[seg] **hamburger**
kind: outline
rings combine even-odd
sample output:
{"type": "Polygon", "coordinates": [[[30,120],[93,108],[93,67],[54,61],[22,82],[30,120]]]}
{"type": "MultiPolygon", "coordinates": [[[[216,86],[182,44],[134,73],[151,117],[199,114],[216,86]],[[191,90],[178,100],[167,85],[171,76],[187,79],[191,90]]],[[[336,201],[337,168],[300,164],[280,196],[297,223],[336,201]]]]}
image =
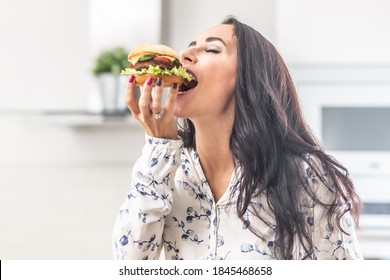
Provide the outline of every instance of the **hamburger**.
{"type": "Polygon", "coordinates": [[[141,86],[147,80],[149,76],[152,76],[155,81],[160,76],[162,78],[163,86],[166,87],[171,86],[176,82],[180,87],[179,91],[185,91],[196,86],[197,82],[193,76],[183,68],[180,62],[179,57],[174,50],[164,45],[154,44],[142,44],[133,48],[128,55],[128,60],[131,66],[122,71],[122,74],[127,75],[134,75],[136,84],[141,86]]]}

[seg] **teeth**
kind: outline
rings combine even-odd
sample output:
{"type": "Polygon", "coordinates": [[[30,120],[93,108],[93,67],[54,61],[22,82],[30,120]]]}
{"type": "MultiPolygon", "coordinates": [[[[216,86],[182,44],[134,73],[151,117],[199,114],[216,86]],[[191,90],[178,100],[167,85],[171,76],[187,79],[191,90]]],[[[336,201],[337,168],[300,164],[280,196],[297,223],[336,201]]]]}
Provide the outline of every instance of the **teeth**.
{"type": "Polygon", "coordinates": [[[191,79],[197,81],[197,79],[189,70],[185,69],[189,75],[191,79]]]}
{"type": "Polygon", "coordinates": [[[196,81],[197,80],[195,76],[190,73],[189,74],[191,78],[192,79],[196,81]]]}

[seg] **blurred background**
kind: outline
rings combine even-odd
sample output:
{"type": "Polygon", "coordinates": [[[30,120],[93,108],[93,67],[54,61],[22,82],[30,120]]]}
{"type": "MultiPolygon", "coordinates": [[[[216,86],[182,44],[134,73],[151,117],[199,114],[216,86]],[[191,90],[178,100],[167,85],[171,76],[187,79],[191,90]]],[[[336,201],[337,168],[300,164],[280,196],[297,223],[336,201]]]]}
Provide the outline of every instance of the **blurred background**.
{"type": "Polygon", "coordinates": [[[390,66],[390,0],[202,0],[194,1],[172,0],[0,0],[0,259],[112,259],[111,234],[117,210],[125,198],[129,185],[132,165],[140,154],[143,143],[144,134],[128,113],[122,100],[124,79],[117,73],[123,66],[123,57],[132,47],[141,42],[164,43],[179,52],[199,33],[207,27],[220,23],[226,15],[232,14],[256,29],[272,42],[281,53],[290,69],[299,91],[304,112],[313,130],[332,154],[348,167],[366,206],[359,237],[365,257],[369,259],[390,259],[390,66]]]}

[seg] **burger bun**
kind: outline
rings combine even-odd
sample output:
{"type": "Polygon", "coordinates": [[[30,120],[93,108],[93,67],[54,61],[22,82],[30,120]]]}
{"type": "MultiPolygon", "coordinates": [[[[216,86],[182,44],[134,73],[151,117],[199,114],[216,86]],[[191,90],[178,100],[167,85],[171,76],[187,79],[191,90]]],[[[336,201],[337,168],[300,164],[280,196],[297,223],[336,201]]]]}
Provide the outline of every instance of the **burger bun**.
{"type": "Polygon", "coordinates": [[[147,74],[137,75],[136,73],[135,78],[135,83],[138,85],[143,85],[149,77],[152,77],[155,83],[158,77],[159,77],[162,79],[162,83],[163,87],[169,87],[173,86],[174,83],[176,83],[180,86],[183,82],[183,78],[178,76],[170,75],[157,75],[147,74]]]}
{"type": "Polygon", "coordinates": [[[128,61],[132,63],[133,65],[137,62],[139,57],[144,55],[147,54],[153,54],[167,56],[178,59],[179,61],[179,57],[178,55],[174,50],[167,46],[159,44],[151,44],[145,43],[137,46],[132,49],[128,55],[128,61]]]}

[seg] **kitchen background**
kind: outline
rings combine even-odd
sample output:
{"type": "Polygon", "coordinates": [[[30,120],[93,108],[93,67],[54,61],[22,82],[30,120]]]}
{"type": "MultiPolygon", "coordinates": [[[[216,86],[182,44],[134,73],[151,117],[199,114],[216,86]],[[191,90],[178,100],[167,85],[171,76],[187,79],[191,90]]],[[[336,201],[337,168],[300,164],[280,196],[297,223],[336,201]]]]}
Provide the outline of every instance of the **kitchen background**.
{"type": "MultiPolygon", "coordinates": [[[[382,85],[389,87],[390,47],[390,0],[202,0],[194,1],[172,0],[55,0],[0,0],[0,232],[0,259],[111,259],[111,232],[117,210],[124,199],[129,185],[132,165],[140,154],[143,143],[143,132],[125,112],[120,95],[118,103],[110,107],[102,101],[98,78],[92,74],[96,59],[102,51],[120,46],[127,51],[140,42],[162,42],[180,51],[204,28],[217,24],[228,14],[233,14],[258,30],[276,46],[289,66],[299,86],[312,78],[310,69],[347,69],[372,68],[379,69],[382,85]]],[[[382,213],[371,231],[360,231],[361,245],[366,258],[390,258],[390,227],[389,216],[382,213]]],[[[388,194],[390,169],[386,169],[379,176],[384,180],[372,180],[383,188],[364,189],[373,196],[384,197],[388,194]]],[[[382,119],[383,130],[389,130],[388,120],[382,119]]],[[[384,102],[389,109],[390,90],[384,102]]],[[[371,98],[368,91],[362,98],[368,102],[371,98]]],[[[337,103],[337,94],[332,101],[337,103]]],[[[303,94],[302,103],[306,102],[303,94]]]]}

